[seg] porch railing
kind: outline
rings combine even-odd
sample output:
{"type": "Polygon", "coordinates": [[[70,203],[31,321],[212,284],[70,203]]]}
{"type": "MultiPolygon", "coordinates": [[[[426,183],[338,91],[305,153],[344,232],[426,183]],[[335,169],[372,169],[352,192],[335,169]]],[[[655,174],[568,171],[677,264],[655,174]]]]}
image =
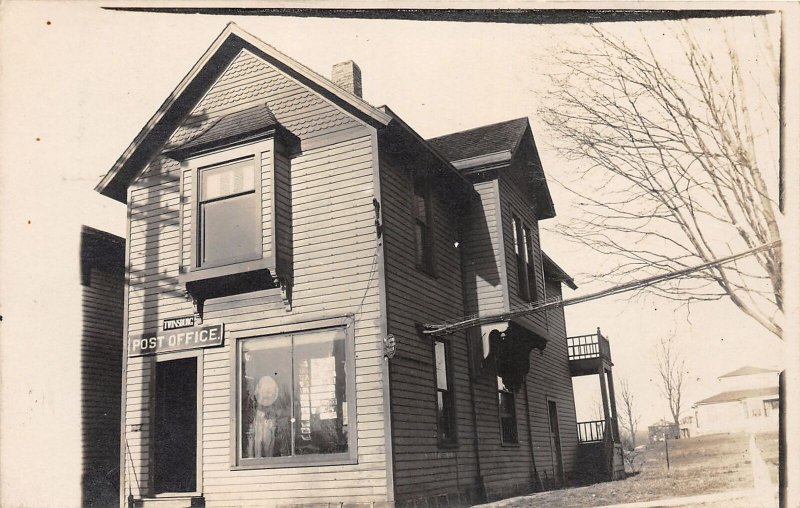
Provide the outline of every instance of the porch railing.
{"type": "Polygon", "coordinates": [[[577,425],[579,443],[586,443],[599,442],[603,441],[605,428],[605,420],[595,420],[597,421],[578,422],[577,425]]]}
{"type": "Polygon", "coordinates": [[[598,333],[571,337],[567,338],[569,360],[576,360],[603,357],[610,360],[611,356],[609,340],[602,336],[598,328],[598,333]]]}

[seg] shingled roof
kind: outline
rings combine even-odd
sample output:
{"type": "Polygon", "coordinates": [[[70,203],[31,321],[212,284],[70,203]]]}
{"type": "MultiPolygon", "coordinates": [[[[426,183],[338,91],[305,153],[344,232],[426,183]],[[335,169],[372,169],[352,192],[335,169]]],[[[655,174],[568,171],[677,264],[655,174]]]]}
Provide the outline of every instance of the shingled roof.
{"type": "Polygon", "coordinates": [[[778,386],[773,387],[757,388],[722,392],[710,397],[697,402],[696,404],[709,404],[716,403],[733,402],[751,398],[774,395],[778,396],[778,386]]]}
{"type": "Polygon", "coordinates": [[[779,372],[776,370],[750,366],[745,366],[740,368],[722,375],[718,377],[721,378],[734,377],[741,376],[769,373],[774,373],[779,372]]]}
{"type": "Polygon", "coordinates": [[[182,145],[170,148],[169,152],[182,154],[199,151],[210,146],[219,146],[229,140],[257,135],[274,129],[278,126],[278,122],[270,109],[265,105],[261,105],[234,112],[223,116],[200,134],[182,145]]]}
{"type": "Polygon", "coordinates": [[[528,125],[528,119],[524,117],[498,123],[479,127],[438,137],[427,140],[435,149],[451,162],[503,151],[513,152],[518,145],[528,125]]]}

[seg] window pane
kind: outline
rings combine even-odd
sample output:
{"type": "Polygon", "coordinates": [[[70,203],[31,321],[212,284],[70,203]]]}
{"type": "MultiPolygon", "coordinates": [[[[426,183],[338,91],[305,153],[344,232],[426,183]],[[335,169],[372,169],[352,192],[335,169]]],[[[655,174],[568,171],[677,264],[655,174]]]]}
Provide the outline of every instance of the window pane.
{"type": "Polygon", "coordinates": [[[436,385],[439,390],[448,390],[446,358],[445,343],[436,341],[435,344],[435,355],[436,377],[436,385]]]}
{"type": "Polygon", "coordinates": [[[517,431],[516,422],[514,418],[510,417],[501,418],[502,441],[505,443],[517,443],[517,431]]]}
{"type": "Polygon", "coordinates": [[[346,414],[345,332],[342,328],[294,336],[295,389],[297,400],[295,404],[295,455],[338,453],[347,451],[348,428],[346,414]]]}
{"type": "Polygon", "coordinates": [[[425,266],[425,255],[424,238],[425,236],[424,225],[418,221],[415,224],[416,244],[415,261],[418,266],[425,266]]]}
{"type": "Polygon", "coordinates": [[[523,243],[523,247],[525,253],[524,258],[526,262],[530,264],[531,260],[531,253],[529,250],[530,230],[526,227],[522,228],[523,243]]]}
{"type": "Polygon", "coordinates": [[[261,221],[256,209],[258,203],[255,193],[243,195],[202,204],[201,209],[201,226],[202,264],[218,263],[230,260],[251,259],[257,258],[261,255],[262,245],[261,221]]]}
{"type": "Polygon", "coordinates": [[[513,239],[515,254],[519,255],[520,253],[518,234],[518,221],[516,217],[512,217],[512,229],[513,239]]]}
{"type": "Polygon", "coordinates": [[[254,159],[250,158],[243,160],[224,164],[201,170],[201,200],[205,201],[233,194],[250,191],[254,190],[255,177],[254,164],[254,159]]]}
{"type": "Polygon", "coordinates": [[[291,359],[291,344],[289,337],[271,337],[240,341],[241,375],[240,383],[241,397],[241,457],[246,458],[277,457],[291,455],[292,374],[291,359]]]}
{"type": "Polygon", "coordinates": [[[416,219],[425,224],[428,222],[427,217],[428,210],[427,209],[427,202],[424,182],[421,180],[414,180],[414,211],[416,219]]]}

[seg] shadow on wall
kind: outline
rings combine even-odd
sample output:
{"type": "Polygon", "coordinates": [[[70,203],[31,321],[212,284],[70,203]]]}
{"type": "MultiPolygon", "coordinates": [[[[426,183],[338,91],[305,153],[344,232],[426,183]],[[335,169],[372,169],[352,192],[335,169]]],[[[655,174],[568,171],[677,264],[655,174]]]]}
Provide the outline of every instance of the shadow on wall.
{"type": "Polygon", "coordinates": [[[81,232],[80,263],[82,293],[81,377],[82,491],[82,506],[91,507],[115,506],[118,502],[119,480],[121,361],[122,357],[124,265],[125,246],[122,238],[83,225],[81,232]]]}

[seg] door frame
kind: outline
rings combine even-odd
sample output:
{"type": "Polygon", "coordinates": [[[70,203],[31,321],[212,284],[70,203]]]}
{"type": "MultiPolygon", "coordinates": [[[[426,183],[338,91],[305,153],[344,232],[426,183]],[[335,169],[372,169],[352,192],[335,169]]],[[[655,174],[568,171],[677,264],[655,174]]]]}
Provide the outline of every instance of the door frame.
{"type": "Polygon", "coordinates": [[[551,449],[551,457],[553,461],[554,475],[558,472],[556,469],[556,461],[557,461],[560,472],[558,479],[561,488],[565,483],[565,476],[562,441],[561,426],[558,411],[558,400],[555,398],[550,396],[546,396],[546,403],[548,411],[548,427],[547,425],[551,449]],[[552,402],[555,409],[555,415],[558,437],[557,442],[558,450],[553,450],[553,436],[550,409],[550,403],[552,402]]]}
{"type": "Polygon", "coordinates": [[[201,495],[203,490],[202,479],[202,450],[203,434],[202,430],[203,414],[203,362],[204,358],[203,349],[191,350],[156,354],[152,363],[149,381],[150,385],[149,396],[149,410],[150,434],[148,440],[148,460],[149,461],[147,491],[150,497],[188,497],[201,495]],[[155,450],[154,444],[155,428],[156,376],[156,363],[187,358],[196,358],[196,364],[196,465],[195,492],[168,492],[155,494],[154,476],[155,450]]]}

